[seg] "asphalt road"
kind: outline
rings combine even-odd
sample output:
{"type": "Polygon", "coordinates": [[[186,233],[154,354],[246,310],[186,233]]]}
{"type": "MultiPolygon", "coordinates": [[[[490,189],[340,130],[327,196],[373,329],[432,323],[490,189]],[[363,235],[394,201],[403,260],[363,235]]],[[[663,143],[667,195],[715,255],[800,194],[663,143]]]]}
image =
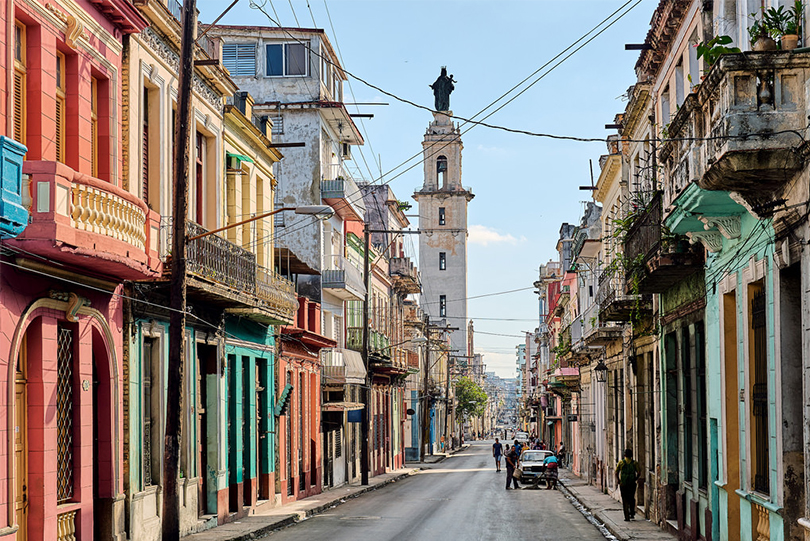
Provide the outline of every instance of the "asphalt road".
{"type": "Polygon", "coordinates": [[[559,491],[539,489],[505,490],[505,470],[496,474],[491,453],[491,442],[473,442],[470,448],[401,481],[362,496],[284,530],[272,534],[269,538],[275,541],[291,540],[358,541],[415,540],[445,541],[450,540],[553,540],[604,541],[604,537],[559,491]]]}

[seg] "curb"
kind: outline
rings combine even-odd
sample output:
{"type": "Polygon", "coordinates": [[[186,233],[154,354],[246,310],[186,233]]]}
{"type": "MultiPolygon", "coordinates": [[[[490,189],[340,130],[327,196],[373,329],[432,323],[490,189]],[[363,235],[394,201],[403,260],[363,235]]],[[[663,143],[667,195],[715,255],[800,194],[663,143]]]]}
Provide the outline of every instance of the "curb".
{"type": "Polygon", "coordinates": [[[263,538],[274,532],[294,525],[310,517],[314,516],[334,507],[336,507],[350,500],[388,485],[411,476],[419,472],[420,468],[415,468],[408,471],[404,472],[372,486],[365,487],[351,494],[341,496],[336,498],[316,507],[302,511],[297,513],[293,513],[272,523],[260,527],[255,530],[230,539],[230,541],[246,541],[263,538]]]}
{"type": "Polygon", "coordinates": [[[559,479],[557,485],[559,490],[565,495],[576,501],[579,505],[591,514],[598,521],[601,526],[617,539],[621,540],[630,539],[625,537],[605,521],[601,514],[596,512],[587,504],[575,495],[565,484],[563,480],[559,479]]]}

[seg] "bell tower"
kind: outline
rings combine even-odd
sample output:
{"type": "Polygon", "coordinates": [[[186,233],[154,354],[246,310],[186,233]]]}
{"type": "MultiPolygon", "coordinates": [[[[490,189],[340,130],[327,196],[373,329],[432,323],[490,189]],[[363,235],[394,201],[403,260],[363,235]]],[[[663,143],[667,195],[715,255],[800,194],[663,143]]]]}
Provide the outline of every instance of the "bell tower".
{"type": "Polygon", "coordinates": [[[419,205],[419,264],[423,284],[422,305],[433,324],[445,320],[447,326],[458,329],[449,334],[455,355],[462,356],[468,355],[467,346],[467,206],[474,196],[470,189],[461,185],[461,153],[463,146],[458,126],[453,123],[451,111],[433,112],[434,119],[428,126],[423,142],[424,184],[413,196],[419,205]]]}

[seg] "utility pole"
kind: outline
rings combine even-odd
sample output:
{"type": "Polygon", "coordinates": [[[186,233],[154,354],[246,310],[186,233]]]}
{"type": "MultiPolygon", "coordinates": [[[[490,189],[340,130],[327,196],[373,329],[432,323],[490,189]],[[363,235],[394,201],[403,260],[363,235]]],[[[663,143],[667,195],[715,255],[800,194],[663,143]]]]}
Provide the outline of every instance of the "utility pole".
{"type": "Polygon", "coordinates": [[[193,49],[196,24],[196,0],[184,0],[178,88],[177,117],[175,132],[173,167],[173,196],[172,247],[169,344],[169,364],[167,373],[166,420],[164,439],[163,500],[162,541],[178,541],[180,536],[179,503],[178,491],[179,445],[180,440],[185,346],[186,278],[186,234],[185,227],[188,205],[188,185],[191,115],[191,90],[193,75],[193,49]]]}
{"type": "Polygon", "coordinates": [[[370,233],[368,224],[364,224],[364,276],[365,294],[363,308],[362,357],[366,372],[365,384],[361,391],[363,406],[363,416],[361,426],[361,447],[360,451],[361,485],[368,485],[369,481],[369,433],[370,411],[370,387],[371,383],[369,359],[369,301],[370,279],[370,233]]]}
{"type": "Polygon", "coordinates": [[[428,416],[429,412],[428,395],[428,383],[430,362],[430,331],[429,326],[426,326],[426,333],[428,336],[428,341],[425,346],[423,377],[423,386],[421,406],[422,411],[420,416],[421,424],[422,439],[420,449],[420,462],[424,462],[425,458],[429,435],[428,428],[428,416]]]}

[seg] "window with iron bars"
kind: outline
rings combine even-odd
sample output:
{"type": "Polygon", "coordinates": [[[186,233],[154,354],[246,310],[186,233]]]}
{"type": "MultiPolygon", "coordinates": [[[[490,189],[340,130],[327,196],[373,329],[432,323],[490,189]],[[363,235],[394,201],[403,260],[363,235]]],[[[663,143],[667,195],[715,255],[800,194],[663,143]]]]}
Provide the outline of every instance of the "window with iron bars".
{"type": "Polygon", "coordinates": [[[751,403],[753,463],[753,485],[755,490],[764,494],[769,494],[769,431],[768,412],[769,396],[767,378],[767,354],[766,297],[764,289],[761,285],[751,286],[752,296],[750,317],[751,327],[751,336],[750,340],[752,369],[751,374],[752,399],[751,403]]]}
{"type": "Polygon", "coordinates": [[[57,364],[57,503],[63,503],[71,501],[74,495],[74,411],[73,336],[73,330],[66,326],[59,324],[57,328],[58,339],[57,364]]]}

